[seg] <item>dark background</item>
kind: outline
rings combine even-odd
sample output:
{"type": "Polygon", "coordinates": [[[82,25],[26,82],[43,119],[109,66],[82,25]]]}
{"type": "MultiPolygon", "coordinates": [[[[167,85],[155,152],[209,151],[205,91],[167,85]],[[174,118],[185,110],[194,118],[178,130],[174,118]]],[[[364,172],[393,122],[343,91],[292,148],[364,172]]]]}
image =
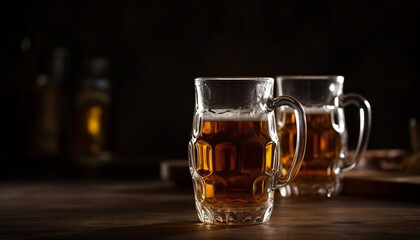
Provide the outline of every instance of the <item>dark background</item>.
{"type": "MultiPolygon", "coordinates": [[[[75,167],[69,155],[70,136],[72,131],[71,121],[75,116],[71,110],[85,72],[84,62],[93,57],[107,57],[111,63],[109,75],[112,80],[112,149],[116,157],[111,165],[100,173],[106,176],[157,177],[159,162],[165,159],[186,159],[194,102],[193,79],[200,76],[256,76],[297,75],[341,75],[345,76],[344,93],[356,92],[365,96],[372,105],[374,115],[369,149],[398,148],[410,150],[408,123],[410,118],[420,118],[419,67],[420,59],[419,2],[414,1],[217,1],[19,1],[2,4],[1,15],[1,52],[0,57],[2,73],[0,81],[1,107],[1,129],[0,168],[3,177],[40,177],[85,176],[84,168],[75,167]],[[66,78],[60,89],[62,105],[60,152],[56,157],[34,158],[28,155],[33,125],[34,107],[37,101],[33,88],[35,79],[40,73],[47,71],[51,53],[55,47],[65,47],[71,55],[66,78]],[[21,50],[22,39],[31,39],[31,49],[21,50]]],[[[350,129],[357,121],[352,112],[347,115],[350,129]]],[[[350,145],[354,147],[354,139],[350,145]]]]}

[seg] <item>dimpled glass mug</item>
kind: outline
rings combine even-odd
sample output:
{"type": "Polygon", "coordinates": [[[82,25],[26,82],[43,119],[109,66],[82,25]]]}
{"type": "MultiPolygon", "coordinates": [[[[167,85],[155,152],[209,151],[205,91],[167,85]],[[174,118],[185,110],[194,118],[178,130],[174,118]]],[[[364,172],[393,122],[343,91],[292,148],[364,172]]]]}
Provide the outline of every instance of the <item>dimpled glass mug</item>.
{"type": "MultiPolygon", "coordinates": [[[[292,95],[302,103],[305,109],[307,120],[308,133],[307,145],[303,163],[297,176],[292,183],[280,189],[280,193],[284,197],[298,196],[302,197],[332,197],[338,195],[342,188],[342,172],[354,169],[367,146],[371,122],[371,110],[369,102],[358,94],[342,94],[344,80],[343,76],[277,76],[276,81],[277,95],[292,95]],[[357,147],[353,155],[349,157],[347,149],[347,134],[343,107],[351,104],[356,105],[360,110],[360,129],[357,147]]],[[[286,171],[291,166],[294,153],[296,129],[294,125],[295,117],[292,111],[281,109],[276,111],[277,129],[281,143],[281,160],[286,171]]]]}
{"type": "Polygon", "coordinates": [[[294,178],[302,162],[306,141],[306,122],[303,108],[297,100],[291,97],[283,96],[272,98],[274,83],[274,78],[195,78],[195,108],[191,138],[189,145],[189,164],[192,177],[195,196],[195,203],[199,219],[204,223],[225,224],[239,224],[260,223],[269,221],[273,207],[274,190],[287,184],[294,178]],[[295,153],[288,170],[282,174],[279,156],[280,145],[276,130],[274,110],[280,106],[288,106],[294,109],[296,116],[297,137],[295,153]]]}

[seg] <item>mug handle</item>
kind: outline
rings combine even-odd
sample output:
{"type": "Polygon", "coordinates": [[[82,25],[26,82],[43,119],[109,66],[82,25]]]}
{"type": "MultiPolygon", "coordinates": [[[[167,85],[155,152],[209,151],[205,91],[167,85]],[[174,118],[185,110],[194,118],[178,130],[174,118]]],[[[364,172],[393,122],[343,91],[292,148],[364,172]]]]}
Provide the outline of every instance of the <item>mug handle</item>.
{"type": "Polygon", "coordinates": [[[366,150],[370,133],[371,125],[371,107],[369,102],[362,96],[358,94],[352,93],[341,95],[340,99],[344,107],[351,105],[356,105],[359,109],[359,113],[360,125],[359,136],[357,146],[354,154],[351,160],[344,159],[344,165],[341,169],[341,171],[348,171],[356,167],[362,155],[366,150]]]}
{"type": "MultiPolygon", "coordinates": [[[[280,170],[279,173],[280,173],[277,177],[277,182],[273,188],[276,189],[284,186],[290,183],[296,176],[302,164],[306,148],[307,136],[307,128],[306,115],[303,107],[299,101],[293,97],[289,96],[281,96],[274,98],[270,98],[267,106],[270,111],[272,111],[281,106],[285,105],[290,107],[294,109],[296,120],[297,133],[295,153],[293,159],[291,166],[287,173],[283,176],[280,170]]],[[[278,159],[279,163],[278,166],[280,166],[281,162],[280,158],[278,159]]]]}

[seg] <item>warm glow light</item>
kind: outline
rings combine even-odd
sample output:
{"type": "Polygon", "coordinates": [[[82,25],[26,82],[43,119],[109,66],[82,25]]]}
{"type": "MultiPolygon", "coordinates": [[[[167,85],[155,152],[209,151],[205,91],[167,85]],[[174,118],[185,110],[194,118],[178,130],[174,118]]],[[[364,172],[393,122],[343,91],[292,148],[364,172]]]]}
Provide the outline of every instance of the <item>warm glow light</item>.
{"type": "Polygon", "coordinates": [[[214,198],[214,186],[211,184],[205,184],[205,191],[206,191],[205,193],[207,198],[214,198]]]}
{"type": "Polygon", "coordinates": [[[88,110],[87,117],[87,130],[92,136],[96,136],[100,133],[101,129],[101,123],[100,119],[101,119],[102,110],[101,108],[97,106],[93,106],[88,110]]]}

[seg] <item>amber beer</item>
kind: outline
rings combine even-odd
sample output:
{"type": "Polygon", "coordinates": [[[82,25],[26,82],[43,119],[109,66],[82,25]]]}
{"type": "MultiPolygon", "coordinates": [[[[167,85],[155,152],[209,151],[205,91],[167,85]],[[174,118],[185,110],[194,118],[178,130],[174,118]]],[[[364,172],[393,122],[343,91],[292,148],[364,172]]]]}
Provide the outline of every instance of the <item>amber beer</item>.
{"type": "MultiPolygon", "coordinates": [[[[307,126],[307,141],[306,150],[303,162],[297,176],[292,183],[296,185],[305,184],[309,184],[313,185],[320,184],[320,185],[334,182],[336,165],[340,156],[341,144],[341,139],[338,126],[335,122],[338,122],[334,118],[334,111],[323,109],[306,110],[307,126]]],[[[293,113],[287,112],[283,120],[284,123],[282,127],[277,129],[280,140],[281,158],[283,166],[285,170],[289,169],[292,161],[295,149],[295,140],[296,136],[295,117],[293,113]]]]}
{"type": "Polygon", "coordinates": [[[202,204],[213,209],[243,209],[259,207],[266,202],[272,193],[268,193],[268,186],[273,175],[274,154],[276,143],[270,139],[269,130],[268,121],[209,121],[204,120],[202,124],[202,131],[196,142],[197,155],[197,172],[201,180],[202,186],[197,186],[199,198],[203,200],[202,204]]]}

